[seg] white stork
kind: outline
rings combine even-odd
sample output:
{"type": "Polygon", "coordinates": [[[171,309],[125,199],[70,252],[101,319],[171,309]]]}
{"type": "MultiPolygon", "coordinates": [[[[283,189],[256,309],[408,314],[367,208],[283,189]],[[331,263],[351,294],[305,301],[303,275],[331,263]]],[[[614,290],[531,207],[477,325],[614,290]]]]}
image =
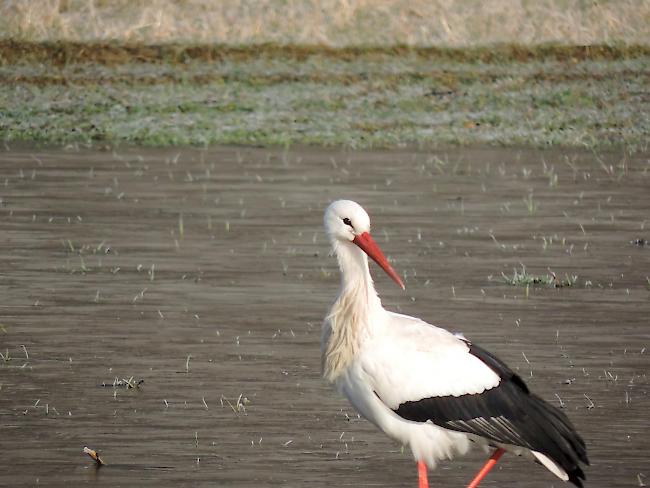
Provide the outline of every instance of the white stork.
{"type": "Polygon", "coordinates": [[[437,462],[467,452],[471,442],[497,448],[469,486],[475,488],[505,450],[535,460],[561,479],[581,487],[585,476],[578,462],[588,464],[585,444],[564,414],[529,391],[523,380],[498,358],[464,338],[415,318],[385,310],[375,290],[368,266],[368,255],[404,290],[404,285],[369,234],[370,220],[365,210],[352,200],[338,200],[329,205],[325,212],[324,223],[341,271],[341,291],[324,322],[321,345],[323,376],[343,394],[360,414],[393,439],[410,448],[417,463],[420,488],[428,487],[427,467],[434,469],[437,462]]]}

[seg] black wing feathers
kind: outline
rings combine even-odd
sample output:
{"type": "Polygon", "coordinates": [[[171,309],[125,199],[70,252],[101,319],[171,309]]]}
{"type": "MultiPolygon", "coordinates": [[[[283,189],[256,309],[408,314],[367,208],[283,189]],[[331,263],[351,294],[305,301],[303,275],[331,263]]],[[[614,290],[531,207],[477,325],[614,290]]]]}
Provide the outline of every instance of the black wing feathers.
{"type": "Polygon", "coordinates": [[[476,435],[497,443],[521,446],[545,454],[566,471],[571,481],[578,486],[582,486],[581,479],[586,479],[577,462],[588,463],[585,445],[564,413],[530,392],[522,379],[500,360],[485,350],[468,342],[469,352],[481,360],[501,378],[499,385],[482,393],[457,396],[434,397],[402,403],[394,412],[408,420],[423,422],[429,420],[439,426],[452,430],[476,435]]]}
{"type": "Polygon", "coordinates": [[[506,379],[510,380],[518,386],[526,393],[529,393],[529,389],[522,379],[515,373],[502,361],[484,349],[472,343],[465,341],[469,348],[469,353],[478,358],[497,374],[502,380],[506,379]]]}

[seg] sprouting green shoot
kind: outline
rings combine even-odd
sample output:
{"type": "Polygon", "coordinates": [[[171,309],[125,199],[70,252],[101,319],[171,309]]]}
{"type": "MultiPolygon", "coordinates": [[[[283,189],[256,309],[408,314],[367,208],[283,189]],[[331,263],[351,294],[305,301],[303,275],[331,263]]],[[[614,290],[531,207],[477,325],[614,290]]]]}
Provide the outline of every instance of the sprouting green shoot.
{"type": "Polygon", "coordinates": [[[574,286],[579,276],[565,274],[565,278],[558,279],[555,273],[549,270],[549,274],[537,275],[528,273],[526,268],[522,263],[521,267],[521,271],[514,267],[512,275],[507,275],[502,272],[503,281],[507,284],[513,286],[523,286],[527,288],[530,286],[539,285],[558,288],[563,287],[569,287],[574,286]]]}

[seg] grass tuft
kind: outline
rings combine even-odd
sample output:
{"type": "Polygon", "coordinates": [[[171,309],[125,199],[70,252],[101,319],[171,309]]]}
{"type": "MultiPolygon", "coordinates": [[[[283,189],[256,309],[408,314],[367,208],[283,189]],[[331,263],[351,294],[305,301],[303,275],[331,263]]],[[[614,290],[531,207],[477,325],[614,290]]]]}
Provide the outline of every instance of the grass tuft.
{"type": "Polygon", "coordinates": [[[539,275],[530,274],[522,263],[520,272],[517,268],[513,269],[513,275],[507,275],[502,272],[503,283],[513,286],[521,286],[525,287],[539,285],[557,288],[566,287],[571,287],[576,284],[578,277],[577,275],[567,275],[566,273],[564,279],[558,279],[555,273],[549,270],[549,274],[539,275]]]}

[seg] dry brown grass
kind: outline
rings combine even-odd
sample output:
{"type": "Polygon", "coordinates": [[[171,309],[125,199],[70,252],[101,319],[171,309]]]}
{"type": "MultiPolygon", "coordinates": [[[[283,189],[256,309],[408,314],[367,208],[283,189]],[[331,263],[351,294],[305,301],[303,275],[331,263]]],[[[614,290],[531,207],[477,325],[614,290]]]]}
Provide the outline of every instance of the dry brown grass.
{"type": "MultiPolygon", "coordinates": [[[[484,46],[456,47],[418,47],[408,46],[340,47],[263,44],[237,46],[200,44],[192,45],[171,43],[157,44],[147,44],[108,42],[84,42],[50,41],[40,42],[5,40],[0,39],[0,67],[31,64],[44,64],[62,67],[72,64],[90,63],[111,66],[135,63],[148,63],[185,64],[192,61],[209,63],[217,61],[243,62],[264,59],[280,59],[306,63],[311,58],[321,60],[372,63],[391,63],[405,58],[427,61],[466,63],[487,63],[553,61],[576,63],[581,61],[614,60],[626,60],[650,57],[650,45],[621,44],[584,46],[551,44],[539,45],[504,44],[484,46]]],[[[294,73],[261,75],[265,79],[272,82],[306,81],[323,82],[328,78],[340,83],[352,83],[365,78],[367,74],[338,72],[334,74],[312,73],[306,76],[303,69],[299,69],[294,73]]],[[[196,83],[206,83],[223,80],[221,74],[213,72],[197,74],[191,78],[196,83]]],[[[42,84],[60,83],[67,77],[58,72],[52,71],[40,78],[42,84]]],[[[12,82],[28,81],[10,70],[0,74],[0,82],[7,75],[12,82]]],[[[148,79],[153,84],[172,81],[164,78],[148,79]]],[[[393,73],[394,78],[409,77],[407,73],[402,71],[393,73]]],[[[564,77],[553,74],[548,81],[559,81],[564,77]]],[[[114,75],[105,81],[113,83],[122,77],[114,75]]],[[[187,80],[188,74],[181,70],[178,75],[187,80]]],[[[96,83],[95,75],[91,75],[88,82],[96,83]]],[[[573,78],[577,75],[566,73],[566,79],[573,78]]],[[[435,74],[427,73],[424,78],[431,79],[435,74]]],[[[82,78],[76,77],[75,83],[82,83],[82,78]]],[[[30,76],[30,83],[40,83],[30,76]]],[[[414,74],[417,79],[421,78],[423,74],[414,74]]],[[[129,79],[140,83],[146,80],[129,79]]],[[[442,71],[443,85],[446,74],[442,71]]],[[[588,77],[599,76],[592,73],[588,77]]],[[[260,81],[259,73],[256,79],[260,81]]]]}
{"type": "Polygon", "coordinates": [[[175,42],[239,44],[271,43],[308,45],[349,46],[353,45],[472,46],[496,43],[539,44],[548,42],[581,45],[612,43],[650,44],[650,2],[646,0],[607,0],[597,1],[575,0],[335,0],[148,0],[4,0],[0,5],[0,37],[34,41],[64,40],[81,42],[115,40],[123,42],[160,43],[175,42]]]}

